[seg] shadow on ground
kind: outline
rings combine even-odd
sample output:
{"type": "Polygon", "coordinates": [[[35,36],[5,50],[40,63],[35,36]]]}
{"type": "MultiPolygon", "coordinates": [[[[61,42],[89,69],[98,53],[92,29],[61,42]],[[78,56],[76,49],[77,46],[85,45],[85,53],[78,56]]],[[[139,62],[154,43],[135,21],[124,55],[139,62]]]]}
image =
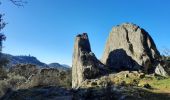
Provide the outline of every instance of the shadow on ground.
{"type": "Polygon", "coordinates": [[[136,88],[128,87],[121,87],[121,86],[116,88],[112,86],[112,87],[110,86],[106,88],[99,88],[99,87],[84,89],[80,89],[76,90],[63,88],[61,87],[50,86],[46,87],[36,87],[28,89],[22,89],[15,91],[9,89],[5,95],[0,99],[3,100],[95,100],[93,99],[98,100],[170,100],[170,94],[168,93],[155,93],[151,92],[147,89],[136,88]]]}

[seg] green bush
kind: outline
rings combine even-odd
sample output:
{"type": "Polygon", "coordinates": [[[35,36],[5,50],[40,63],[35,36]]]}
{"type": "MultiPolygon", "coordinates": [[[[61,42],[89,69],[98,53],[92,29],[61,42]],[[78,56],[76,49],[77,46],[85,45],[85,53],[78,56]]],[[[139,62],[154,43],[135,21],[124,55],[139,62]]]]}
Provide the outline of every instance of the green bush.
{"type": "Polygon", "coordinates": [[[0,98],[3,96],[10,87],[10,86],[7,81],[3,80],[0,80],[0,98]]]}

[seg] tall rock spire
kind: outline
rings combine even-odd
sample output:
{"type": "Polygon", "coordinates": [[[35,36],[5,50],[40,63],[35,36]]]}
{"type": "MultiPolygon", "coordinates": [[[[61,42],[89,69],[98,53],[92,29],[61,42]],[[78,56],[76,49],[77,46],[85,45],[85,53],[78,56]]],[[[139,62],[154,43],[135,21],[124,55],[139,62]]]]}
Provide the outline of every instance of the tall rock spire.
{"type": "Polygon", "coordinates": [[[87,33],[85,33],[77,35],[75,40],[74,49],[72,65],[72,87],[75,88],[81,85],[81,84],[84,80],[89,79],[95,78],[100,75],[104,74],[104,66],[95,56],[91,51],[91,49],[87,33]]]}

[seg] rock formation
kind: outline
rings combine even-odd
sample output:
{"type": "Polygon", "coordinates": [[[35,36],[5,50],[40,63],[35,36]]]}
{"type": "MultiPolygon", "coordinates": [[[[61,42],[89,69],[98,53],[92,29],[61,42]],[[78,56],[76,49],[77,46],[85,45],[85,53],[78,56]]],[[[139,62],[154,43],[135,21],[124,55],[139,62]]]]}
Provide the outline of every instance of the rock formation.
{"type": "Polygon", "coordinates": [[[96,77],[105,73],[104,65],[99,61],[91,51],[91,49],[87,33],[82,33],[84,34],[80,34],[76,36],[74,47],[73,61],[72,64],[73,64],[72,67],[72,87],[75,88],[81,85],[82,82],[87,79],[96,78],[96,77]]]}
{"type": "Polygon", "coordinates": [[[108,66],[110,66],[112,69],[120,71],[121,70],[142,70],[146,73],[148,73],[153,72],[157,65],[159,65],[160,55],[159,51],[158,51],[154,42],[150,35],[143,29],[138,26],[133,24],[126,23],[119,26],[113,27],[106,44],[104,52],[102,59],[102,62],[108,66]]]}
{"type": "Polygon", "coordinates": [[[102,63],[99,61],[91,51],[91,49],[87,33],[85,33],[77,35],[74,46],[74,50],[72,66],[72,87],[75,88],[81,86],[82,83],[87,79],[92,79],[96,78],[101,75],[108,73],[107,67],[113,71],[120,71],[124,70],[135,71],[141,71],[145,73],[156,73],[163,76],[167,76],[168,75],[166,71],[161,63],[161,57],[159,51],[158,51],[154,42],[150,35],[143,29],[138,26],[133,24],[126,23],[115,27],[114,26],[111,32],[107,41],[102,59],[101,58],[102,63]]]}

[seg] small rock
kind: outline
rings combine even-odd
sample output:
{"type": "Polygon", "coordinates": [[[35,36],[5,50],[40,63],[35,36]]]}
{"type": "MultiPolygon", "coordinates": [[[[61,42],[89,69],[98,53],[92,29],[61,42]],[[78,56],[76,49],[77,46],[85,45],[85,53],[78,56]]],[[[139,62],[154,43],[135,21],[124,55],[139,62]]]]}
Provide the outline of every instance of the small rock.
{"type": "Polygon", "coordinates": [[[125,86],[126,84],[125,80],[124,82],[123,80],[120,84],[121,86],[125,86]]]}
{"type": "Polygon", "coordinates": [[[146,83],[148,84],[144,84],[143,87],[148,89],[152,89],[151,88],[150,84],[146,83]]]}
{"type": "Polygon", "coordinates": [[[156,67],[155,72],[156,74],[167,77],[168,75],[168,74],[165,70],[161,64],[158,64],[156,67]]]}
{"type": "Polygon", "coordinates": [[[146,74],[142,73],[140,74],[139,75],[140,80],[141,79],[145,77],[145,75],[146,74]]]}
{"type": "Polygon", "coordinates": [[[92,82],[91,84],[92,86],[96,86],[97,84],[97,82],[92,82]]]}
{"type": "Polygon", "coordinates": [[[125,74],[125,78],[128,78],[129,77],[128,74],[125,74]]]}

